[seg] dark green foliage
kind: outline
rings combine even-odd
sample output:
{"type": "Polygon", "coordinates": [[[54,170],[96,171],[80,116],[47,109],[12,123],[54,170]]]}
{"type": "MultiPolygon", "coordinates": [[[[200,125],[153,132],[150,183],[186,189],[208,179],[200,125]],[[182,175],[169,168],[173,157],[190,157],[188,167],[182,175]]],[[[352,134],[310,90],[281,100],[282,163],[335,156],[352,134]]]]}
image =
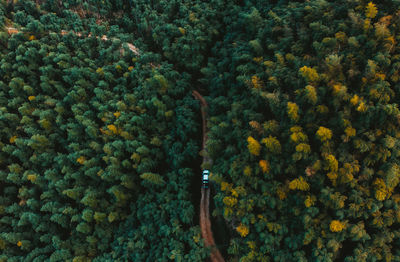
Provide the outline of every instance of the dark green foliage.
{"type": "Polygon", "coordinates": [[[366,1],[291,1],[237,0],[187,1],[107,0],[27,1],[1,1],[0,9],[0,261],[206,261],[209,252],[203,245],[197,218],[198,202],[194,197],[201,186],[199,179],[201,136],[200,106],[190,93],[195,89],[205,95],[210,107],[208,151],[213,160],[210,181],[215,203],[214,215],[224,219],[231,232],[230,246],[223,247],[226,261],[400,261],[399,160],[399,49],[400,1],[380,1],[375,7],[366,1]]]}
{"type": "Polygon", "coordinates": [[[73,9],[66,9],[56,14],[44,12],[53,2],[49,1],[41,7],[43,13],[39,21],[32,1],[25,5],[15,4],[13,16],[8,17],[21,32],[10,36],[1,54],[0,84],[1,90],[1,173],[0,202],[1,212],[0,237],[2,253],[0,259],[10,261],[29,259],[33,261],[87,261],[95,258],[99,261],[126,259],[137,261],[156,260],[164,261],[174,256],[184,261],[197,261],[205,259],[207,251],[202,248],[199,226],[193,223],[195,213],[189,186],[194,175],[191,162],[197,158],[200,143],[192,139],[198,138],[199,126],[195,112],[199,109],[190,94],[190,78],[177,72],[157,55],[146,50],[144,46],[140,46],[141,56],[137,56],[127,49],[121,54],[122,41],[133,39],[116,26],[112,26],[107,37],[114,40],[104,41],[91,37],[80,37],[71,32],[62,36],[59,31],[72,29],[86,35],[85,29],[99,36],[107,32],[108,22],[98,25],[78,16],[73,9]]]}
{"type": "Polygon", "coordinates": [[[310,1],[303,3],[291,3],[263,12],[253,9],[239,13],[237,22],[228,27],[227,31],[236,33],[234,41],[228,36],[209,59],[203,82],[209,85],[211,112],[210,152],[214,160],[214,180],[219,186],[215,199],[221,213],[237,232],[237,238],[232,239],[228,252],[244,261],[352,261],[399,260],[399,231],[398,158],[399,117],[398,74],[392,69],[400,55],[392,40],[398,37],[398,3],[388,6],[377,4],[378,14],[374,19],[366,17],[366,2],[353,1],[347,2],[310,1]],[[246,32],[237,30],[243,24],[249,25],[246,32]],[[254,138],[256,142],[247,142],[248,137],[254,138]],[[370,19],[370,27],[364,25],[370,19]]]}

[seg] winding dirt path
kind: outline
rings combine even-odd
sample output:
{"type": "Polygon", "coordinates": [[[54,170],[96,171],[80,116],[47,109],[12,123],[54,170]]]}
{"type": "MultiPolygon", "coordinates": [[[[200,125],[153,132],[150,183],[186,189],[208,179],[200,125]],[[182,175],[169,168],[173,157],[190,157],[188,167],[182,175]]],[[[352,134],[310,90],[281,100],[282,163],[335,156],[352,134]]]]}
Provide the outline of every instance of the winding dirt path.
{"type": "MultiPolygon", "coordinates": [[[[202,187],[201,190],[200,215],[200,221],[201,233],[204,240],[205,246],[211,248],[211,252],[210,257],[212,262],[225,262],[221,254],[216,246],[213,236],[211,225],[209,210],[210,188],[206,189],[202,187]]],[[[203,140],[202,145],[203,157],[203,161],[202,165],[207,164],[211,167],[212,163],[212,159],[208,155],[207,151],[206,144],[208,138],[207,133],[208,133],[207,126],[207,113],[208,105],[206,101],[202,95],[197,91],[193,89],[192,94],[201,103],[202,123],[203,140]]],[[[20,30],[14,27],[6,26],[5,28],[9,35],[15,34],[20,32],[20,30]]],[[[135,55],[139,56],[140,54],[139,50],[131,43],[125,43],[128,47],[135,55]]],[[[73,31],[71,32],[79,37],[92,37],[92,35],[83,36],[82,33],[73,31]]],[[[101,37],[97,37],[104,41],[113,40],[118,39],[116,38],[109,39],[104,35],[101,37]]],[[[69,32],[62,30],[60,35],[65,35],[69,32]]]]}
{"type": "MultiPolygon", "coordinates": [[[[212,262],[225,262],[221,254],[215,244],[212,231],[209,211],[209,207],[210,189],[206,189],[202,187],[201,190],[200,215],[200,224],[202,236],[205,242],[205,246],[211,248],[211,252],[210,257],[212,262]]],[[[207,163],[211,166],[212,165],[212,161],[208,156],[206,147],[206,143],[208,138],[207,133],[207,113],[208,105],[206,101],[201,94],[194,90],[192,93],[194,97],[200,101],[201,105],[202,118],[203,140],[203,165],[207,163]]]]}
{"type": "MultiPolygon", "coordinates": [[[[61,30],[60,34],[64,36],[70,32],[71,32],[77,36],[80,37],[92,37],[92,34],[90,33],[86,36],[84,35],[80,32],[71,31],[61,30]]],[[[139,49],[131,43],[122,43],[127,45],[128,49],[138,56],[140,55],[139,49]]],[[[15,34],[20,32],[20,30],[16,28],[8,26],[4,27],[9,35],[15,34]]],[[[97,36],[95,37],[104,41],[113,40],[111,41],[118,40],[120,39],[114,37],[110,39],[105,35],[101,36],[97,36]]],[[[124,51],[124,50],[121,46],[120,51],[122,55],[124,51]]],[[[47,33],[51,33],[53,32],[49,32],[47,33]]]]}

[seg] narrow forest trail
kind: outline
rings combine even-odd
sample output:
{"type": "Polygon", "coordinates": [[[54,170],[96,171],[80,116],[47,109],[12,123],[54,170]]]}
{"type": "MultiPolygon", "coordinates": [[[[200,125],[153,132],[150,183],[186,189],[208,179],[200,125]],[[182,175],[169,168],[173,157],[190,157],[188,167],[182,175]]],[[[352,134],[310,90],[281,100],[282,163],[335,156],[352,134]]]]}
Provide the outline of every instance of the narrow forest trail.
{"type": "MultiPolygon", "coordinates": [[[[201,188],[200,216],[200,221],[201,233],[204,240],[205,246],[211,248],[211,252],[210,257],[212,262],[224,262],[224,260],[214,241],[210,218],[209,209],[210,189],[201,188]]],[[[206,101],[200,93],[193,89],[192,93],[195,98],[199,101],[201,105],[202,121],[202,125],[203,139],[202,143],[203,159],[202,166],[206,165],[211,167],[212,163],[212,159],[208,156],[206,147],[206,143],[208,138],[207,133],[207,113],[208,105],[206,101]]],[[[19,33],[21,29],[13,28],[15,27],[6,26],[5,29],[9,35],[19,33]]],[[[133,44],[129,43],[125,43],[132,52],[138,56],[140,55],[139,50],[133,44]]],[[[86,36],[79,32],[72,31],[71,32],[79,37],[92,37],[92,35],[90,34],[86,36]]],[[[116,38],[109,39],[104,34],[102,37],[97,36],[95,37],[105,41],[118,39],[116,38]]],[[[60,32],[61,35],[65,35],[69,33],[64,30],[60,32]]],[[[121,47],[121,52],[123,50],[121,47]]]]}
{"type": "MultiPolygon", "coordinates": [[[[211,224],[209,210],[210,188],[206,189],[202,187],[201,190],[200,215],[200,224],[202,236],[205,242],[205,246],[211,248],[211,252],[210,257],[212,262],[223,262],[224,260],[220,252],[216,246],[213,236],[213,233],[211,228],[211,224]]],[[[201,105],[202,120],[203,140],[202,148],[203,154],[203,160],[202,167],[205,163],[210,166],[212,165],[212,161],[209,157],[207,153],[206,144],[208,138],[207,133],[207,113],[208,105],[206,101],[201,94],[194,90],[192,93],[194,97],[200,101],[201,105]]]]}
{"type": "MultiPolygon", "coordinates": [[[[61,30],[60,34],[63,35],[65,35],[71,32],[77,36],[79,37],[83,37],[87,38],[88,37],[92,37],[92,34],[90,33],[86,36],[84,35],[80,32],[71,31],[61,30]]],[[[131,43],[125,42],[127,43],[122,43],[127,45],[128,49],[138,56],[140,55],[139,49],[131,43]]],[[[8,34],[10,35],[14,34],[19,33],[21,29],[25,29],[24,28],[18,29],[13,27],[7,26],[5,28],[8,34]]],[[[101,36],[97,36],[95,37],[104,41],[113,40],[111,41],[118,40],[120,39],[116,38],[112,38],[110,39],[105,35],[101,36]]],[[[123,54],[124,50],[121,46],[120,53],[123,54]]],[[[53,32],[46,32],[49,33],[55,33],[53,32]]],[[[23,31],[25,33],[29,33],[27,32],[23,31]]]]}

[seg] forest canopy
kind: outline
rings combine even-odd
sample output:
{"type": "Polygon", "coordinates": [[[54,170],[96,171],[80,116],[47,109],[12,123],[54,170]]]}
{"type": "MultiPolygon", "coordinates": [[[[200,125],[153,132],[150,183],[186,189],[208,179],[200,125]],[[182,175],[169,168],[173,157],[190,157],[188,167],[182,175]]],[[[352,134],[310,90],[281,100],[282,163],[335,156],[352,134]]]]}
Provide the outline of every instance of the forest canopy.
{"type": "Polygon", "coordinates": [[[213,224],[223,220],[224,227],[213,226],[218,246],[226,261],[400,261],[400,113],[398,104],[400,100],[400,1],[328,0],[293,1],[237,0],[169,0],[101,0],[0,1],[0,261],[93,261],[206,261],[211,253],[202,239],[198,216],[201,181],[202,134],[200,106],[191,91],[198,90],[209,103],[207,151],[213,162],[210,178],[213,224]]]}

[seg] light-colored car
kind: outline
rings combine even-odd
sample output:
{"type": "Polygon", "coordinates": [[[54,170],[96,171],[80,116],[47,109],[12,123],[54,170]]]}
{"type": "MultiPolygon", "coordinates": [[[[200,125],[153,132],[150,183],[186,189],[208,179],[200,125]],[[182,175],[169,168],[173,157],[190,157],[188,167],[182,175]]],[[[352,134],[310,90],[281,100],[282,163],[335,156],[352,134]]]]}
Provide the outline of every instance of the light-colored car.
{"type": "Polygon", "coordinates": [[[203,184],[203,188],[208,188],[209,178],[209,170],[203,170],[202,177],[203,184]]]}

